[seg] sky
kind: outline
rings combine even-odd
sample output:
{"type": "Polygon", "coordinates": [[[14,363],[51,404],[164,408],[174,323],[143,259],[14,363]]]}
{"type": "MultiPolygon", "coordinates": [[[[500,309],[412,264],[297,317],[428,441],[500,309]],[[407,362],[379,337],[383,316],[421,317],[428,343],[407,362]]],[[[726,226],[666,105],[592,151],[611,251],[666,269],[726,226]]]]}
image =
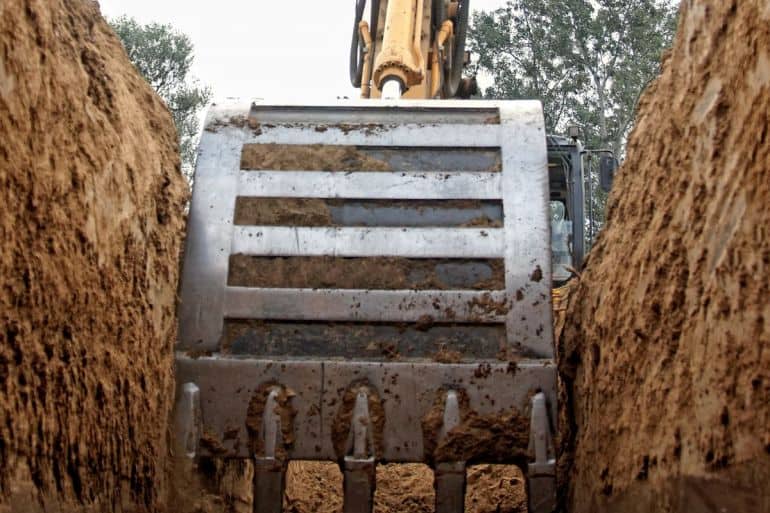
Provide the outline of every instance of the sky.
{"type": "MultiPolygon", "coordinates": [[[[345,96],[356,98],[359,94],[349,83],[347,62],[354,14],[355,0],[209,0],[201,1],[179,0],[99,0],[102,14],[108,18],[127,14],[142,23],[156,22],[170,24],[191,37],[195,47],[195,59],[192,71],[203,83],[212,87],[215,99],[234,98],[250,99],[254,98],[323,101],[345,96]]],[[[472,0],[471,10],[490,10],[504,5],[506,0],[472,0]]]]}

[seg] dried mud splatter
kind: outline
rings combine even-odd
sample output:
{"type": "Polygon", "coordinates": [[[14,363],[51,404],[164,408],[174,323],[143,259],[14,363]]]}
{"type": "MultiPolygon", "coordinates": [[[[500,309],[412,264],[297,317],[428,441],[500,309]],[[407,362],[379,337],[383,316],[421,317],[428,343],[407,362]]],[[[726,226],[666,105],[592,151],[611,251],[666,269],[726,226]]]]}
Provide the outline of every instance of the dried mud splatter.
{"type": "Polygon", "coordinates": [[[377,392],[377,389],[364,380],[360,380],[351,384],[343,393],[338,411],[332,426],[332,440],[337,457],[341,460],[347,454],[349,438],[351,431],[353,412],[359,391],[365,391],[368,400],[369,428],[372,432],[372,439],[374,446],[367,448],[368,452],[379,458],[383,453],[384,444],[383,435],[385,420],[385,414],[382,400],[377,392]]]}
{"type": "Polygon", "coordinates": [[[280,421],[281,435],[275,451],[275,457],[280,460],[284,460],[294,443],[295,439],[295,433],[294,422],[297,412],[293,405],[291,400],[296,394],[293,390],[274,382],[266,382],[257,387],[249,403],[246,418],[246,426],[249,438],[249,446],[252,454],[264,455],[264,417],[266,413],[267,399],[274,389],[278,392],[275,397],[276,405],[273,412],[280,421]]]}

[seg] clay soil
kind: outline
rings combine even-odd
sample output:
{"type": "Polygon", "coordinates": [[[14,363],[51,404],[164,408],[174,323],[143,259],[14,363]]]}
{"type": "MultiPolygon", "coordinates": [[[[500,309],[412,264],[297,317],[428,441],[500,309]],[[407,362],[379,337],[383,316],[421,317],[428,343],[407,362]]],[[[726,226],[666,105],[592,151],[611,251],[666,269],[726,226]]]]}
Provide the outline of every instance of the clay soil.
{"type": "Polygon", "coordinates": [[[0,512],[69,511],[153,511],[162,506],[166,490],[167,424],[173,396],[172,348],[175,338],[175,294],[187,188],[180,171],[176,134],[169,111],[131,65],[121,45],[102,18],[97,3],[85,0],[3,0],[0,4],[0,312],[0,512]]]}
{"type": "Polygon", "coordinates": [[[770,4],[765,0],[704,0],[682,3],[679,31],[661,76],[644,95],[626,159],[610,196],[607,225],[592,253],[580,283],[573,294],[560,347],[561,361],[573,422],[565,436],[568,443],[562,456],[562,475],[572,476],[563,498],[572,512],[631,511],[770,511],[770,281],[770,82],[770,4]]]}

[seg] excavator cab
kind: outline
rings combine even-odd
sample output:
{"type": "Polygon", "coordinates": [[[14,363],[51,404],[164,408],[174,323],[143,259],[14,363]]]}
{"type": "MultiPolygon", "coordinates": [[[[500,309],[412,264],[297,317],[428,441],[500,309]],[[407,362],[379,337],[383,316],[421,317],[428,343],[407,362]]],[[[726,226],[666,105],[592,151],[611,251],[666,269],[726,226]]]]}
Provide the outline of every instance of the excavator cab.
{"type": "Polygon", "coordinates": [[[585,256],[592,243],[595,232],[591,218],[593,198],[597,192],[594,188],[593,180],[586,173],[587,166],[598,157],[599,185],[606,193],[610,191],[614,175],[619,163],[611,150],[585,148],[579,139],[577,128],[572,127],[570,136],[550,135],[547,138],[549,179],[549,194],[551,205],[552,222],[551,226],[554,288],[560,288],[570,280],[573,274],[573,270],[582,268],[585,256]]]}
{"type": "Polygon", "coordinates": [[[551,224],[548,147],[541,105],[536,101],[439,100],[454,92],[458,55],[464,55],[462,20],[467,20],[468,2],[431,2],[427,0],[377,1],[372,32],[361,19],[354,53],[364,99],[321,104],[218,103],[208,112],[197,161],[182,276],[179,338],[176,348],[175,452],[186,458],[213,457],[254,461],[254,512],[281,512],[285,471],[290,460],[337,461],[344,476],[345,512],[372,511],[377,463],[422,462],[434,468],[437,513],[463,512],[466,465],[486,462],[518,464],[525,472],[531,512],[546,513],[555,508],[555,454],[553,438],[558,413],[551,310],[551,224]],[[423,99],[407,98],[418,90],[423,99]]]}

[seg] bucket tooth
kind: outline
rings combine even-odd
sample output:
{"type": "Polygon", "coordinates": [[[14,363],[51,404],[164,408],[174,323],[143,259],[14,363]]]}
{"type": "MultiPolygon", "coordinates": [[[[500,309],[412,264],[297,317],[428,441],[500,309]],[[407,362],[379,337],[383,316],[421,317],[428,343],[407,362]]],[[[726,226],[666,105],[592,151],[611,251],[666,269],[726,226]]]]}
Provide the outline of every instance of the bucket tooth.
{"type": "Polygon", "coordinates": [[[282,502],[284,490],[285,469],[283,463],[274,459],[264,458],[257,458],[255,462],[254,479],[254,505],[253,509],[254,513],[280,513],[282,510],[282,502]]]}
{"type": "Polygon", "coordinates": [[[466,481],[466,467],[465,462],[451,462],[447,463],[437,463],[435,471],[436,507],[435,508],[436,513],[462,513],[464,509],[464,501],[466,481]]]}
{"type": "Polygon", "coordinates": [[[253,513],[281,513],[285,479],[285,462],[277,454],[277,450],[282,439],[281,434],[281,424],[280,415],[278,411],[278,397],[281,390],[276,386],[271,389],[265,402],[262,424],[262,439],[264,450],[264,455],[255,457],[253,501],[253,513]]]}
{"type": "Polygon", "coordinates": [[[368,403],[368,395],[366,389],[362,387],[357,392],[351,423],[348,445],[349,454],[344,457],[344,513],[367,513],[372,511],[375,486],[375,470],[374,441],[368,403]]]}
{"type": "Polygon", "coordinates": [[[177,454],[183,455],[190,459],[196,458],[197,453],[198,443],[201,434],[200,423],[201,416],[200,399],[200,388],[193,382],[188,382],[183,384],[181,391],[178,397],[176,407],[176,427],[177,435],[176,439],[177,447],[177,454]]]}
{"type": "MultiPolygon", "coordinates": [[[[464,499],[466,483],[466,462],[442,462],[435,465],[435,481],[436,497],[435,509],[436,513],[462,513],[464,509],[464,499]]],[[[448,390],[445,396],[442,427],[439,434],[439,441],[446,437],[447,433],[460,424],[461,416],[458,393],[454,390],[448,390]]]]}
{"type": "Polygon", "coordinates": [[[532,399],[530,437],[530,450],[535,456],[535,461],[529,464],[527,476],[529,505],[529,513],[550,513],[555,509],[556,491],[555,470],[556,464],[554,454],[553,443],[547,408],[546,394],[539,392],[532,399]]]}

